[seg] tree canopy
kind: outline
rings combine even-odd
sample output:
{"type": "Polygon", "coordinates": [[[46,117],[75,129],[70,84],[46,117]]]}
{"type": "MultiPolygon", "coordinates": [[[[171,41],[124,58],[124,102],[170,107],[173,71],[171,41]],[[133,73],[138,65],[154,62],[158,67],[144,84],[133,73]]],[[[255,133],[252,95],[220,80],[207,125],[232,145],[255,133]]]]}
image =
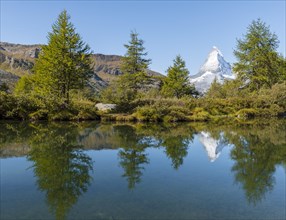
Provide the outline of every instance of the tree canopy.
{"type": "Polygon", "coordinates": [[[147,68],[148,68],[151,61],[152,60],[148,59],[143,58],[149,53],[145,52],[144,41],[138,37],[139,34],[135,31],[131,31],[129,44],[125,44],[124,46],[127,50],[125,55],[122,59],[121,68],[120,68],[123,74],[134,74],[139,73],[146,72],[147,68]]]}
{"type": "Polygon", "coordinates": [[[70,17],[65,10],[60,15],[52,27],[52,31],[48,35],[48,45],[43,46],[39,57],[36,61],[34,68],[36,85],[35,84],[36,90],[40,93],[45,93],[45,96],[49,94],[58,98],[64,99],[64,101],[68,103],[70,99],[70,91],[73,89],[81,89],[85,84],[91,75],[92,74],[90,55],[91,55],[89,46],[82,41],[80,35],[76,31],[74,26],[70,21],[70,17]]]}
{"type": "Polygon", "coordinates": [[[116,81],[112,82],[110,86],[102,92],[103,98],[107,100],[117,104],[121,106],[126,106],[131,104],[129,103],[137,97],[138,91],[146,90],[146,86],[148,86],[149,78],[150,78],[147,74],[147,70],[151,60],[144,57],[147,56],[147,52],[145,52],[144,41],[138,37],[139,33],[131,31],[129,44],[125,44],[124,46],[127,50],[125,55],[122,59],[120,68],[122,75],[118,77],[116,81]]]}
{"type": "Polygon", "coordinates": [[[271,33],[270,28],[264,23],[259,19],[252,22],[247,29],[247,32],[243,39],[237,39],[237,47],[234,54],[238,60],[234,65],[233,71],[237,73],[239,78],[248,84],[252,90],[259,90],[262,86],[266,86],[269,88],[274,84],[281,81],[281,80],[285,80],[286,68],[285,64],[285,60],[282,56],[278,54],[277,50],[279,42],[275,33],[271,33]]]}
{"type": "Polygon", "coordinates": [[[189,77],[189,72],[185,65],[185,61],[182,59],[180,55],[178,55],[174,60],[173,66],[169,67],[167,71],[167,77],[164,79],[162,89],[163,94],[167,95],[168,96],[174,96],[178,98],[180,98],[184,96],[184,95],[188,95],[195,94],[196,92],[195,88],[190,84],[189,77]]]}

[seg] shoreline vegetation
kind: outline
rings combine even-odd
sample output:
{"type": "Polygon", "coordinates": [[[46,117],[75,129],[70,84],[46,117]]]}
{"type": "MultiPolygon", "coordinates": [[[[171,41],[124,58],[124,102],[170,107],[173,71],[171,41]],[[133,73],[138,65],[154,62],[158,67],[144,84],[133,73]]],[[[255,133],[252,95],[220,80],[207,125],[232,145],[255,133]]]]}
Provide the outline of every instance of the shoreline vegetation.
{"type": "Polygon", "coordinates": [[[70,16],[64,10],[52,27],[52,31],[48,35],[48,44],[43,46],[39,56],[36,60],[33,69],[33,73],[22,76],[13,90],[3,83],[0,86],[0,119],[11,119],[36,121],[40,120],[63,121],[99,120],[104,121],[170,122],[215,121],[229,120],[242,121],[255,118],[286,117],[286,60],[277,50],[279,42],[276,35],[270,32],[270,28],[259,19],[250,24],[243,39],[239,39],[234,53],[237,59],[233,66],[233,70],[236,75],[236,80],[227,80],[222,85],[215,80],[205,94],[199,94],[189,80],[189,72],[185,65],[185,61],[178,54],[174,59],[173,63],[167,70],[167,76],[149,76],[147,72],[151,60],[146,58],[147,54],[143,45],[144,41],[138,37],[138,33],[131,31],[129,43],[125,45],[126,53],[122,59],[120,69],[122,74],[111,81],[108,86],[99,93],[95,93],[90,87],[89,80],[92,75],[92,65],[90,60],[91,52],[89,46],[83,42],[70,21],[70,16]],[[96,108],[96,103],[108,103],[117,105],[115,109],[105,111],[101,111],[96,108]]]}

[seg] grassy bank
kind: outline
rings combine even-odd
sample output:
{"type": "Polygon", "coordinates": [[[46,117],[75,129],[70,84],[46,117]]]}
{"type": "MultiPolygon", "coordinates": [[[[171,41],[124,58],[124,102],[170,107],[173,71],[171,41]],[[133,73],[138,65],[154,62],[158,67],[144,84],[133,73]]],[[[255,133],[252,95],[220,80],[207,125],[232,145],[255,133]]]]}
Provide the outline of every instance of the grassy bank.
{"type": "Polygon", "coordinates": [[[257,95],[250,96],[247,98],[242,98],[234,97],[225,99],[221,98],[183,98],[179,99],[175,98],[153,98],[137,99],[130,104],[131,108],[127,111],[122,111],[120,107],[111,112],[101,112],[95,106],[96,102],[88,100],[82,100],[74,99],[68,104],[60,100],[51,100],[41,97],[35,97],[29,96],[8,94],[2,91],[0,94],[0,119],[35,120],[49,120],[53,121],[60,120],[66,120],[68,121],[77,120],[127,121],[158,122],[208,121],[224,120],[227,118],[234,118],[244,120],[255,118],[278,117],[285,116],[286,108],[285,101],[282,96],[271,96],[269,97],[257,95]]]}

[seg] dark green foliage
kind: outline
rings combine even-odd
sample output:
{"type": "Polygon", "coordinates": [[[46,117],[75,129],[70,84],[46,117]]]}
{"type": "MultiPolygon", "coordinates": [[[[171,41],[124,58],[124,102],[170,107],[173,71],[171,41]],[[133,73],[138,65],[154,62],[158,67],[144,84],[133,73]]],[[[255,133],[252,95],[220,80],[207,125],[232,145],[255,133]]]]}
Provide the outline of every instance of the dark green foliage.
{"type": "Polygon", "coordinates": [[[141,101],[142,106],[137,107],[135,112],[134,115],[139,121],[165,121],[169,122],[186,121],[190,121],[189,117],[192,113],[189,107],[190,106],[192,101],[191,100],[183,99],[178,99],[174,98],[172,99],[161,99],[147,100],[141,101]]]}
{"type": "Polygon", "coordinates": [[[120,111],[128,111],[133,109],[131,103],[137,97],[139,92],[146,92],[149,88],[150,78],[147,74],[147,69],[151,60],[144,58],[147,54],[143,45],[144,41],[138,38],[138,33],[132,31],[130,35],[131,39],[128,45],[123,45],[128,49],[125,55],[122,59],[121,66],[121,70],[123,74],[117,80],[112,82],[101,94],[104,101],[117,104],[120,111]]]}
{"type": "Polygon", "coordinates": [[[125,44],[124,46],[126,47],[127,51],[125,55],[122,59],[121,70],[124,74],[134,74],[146,72],[147,69],[151,61],[150,59],[146,59],[144,58],[147,54],[143,45],[144,41],[143,40],[138,38],[138,33],[132,31],[130,35],[131,41],[130,39],[129,44],[125,44]]]}
{"type": "Polygon", "coordinates": [[[252,22],[248,29],[247,33],[243,39],[239,39],[237,43],[237,47],[234,53],[238,60],[234,65],[233,71],[237,73],[239,78],[244,82],[248,84],[249,87],[252,91],[260,89],[262,86],[266,86],[269,88],[276,83],[285,80],[286,69],[285,66],[285,60],[282,56],[277,53],[278,44],[279,42],[276,35],[270,32],[270,28],[263,22],[259,19],[252,22]]]}
{"type": "Polygon", "coordinates": [[[7,93],[9,90],[9,85],[8,87],[7,83],[3,82],[5,83],[0,84],[0,91],[3,91],[7,93]]]}
{"type": "Polygon", "coordinates": [[[147,74],[147,70],[151,61],[152,60],[143,58],[148,54],[145,51],[145,47],[143,46],[144,42],[143,40],[138,38],[138,33],[132,31],[130,35],[131,39],[128,44],[123,45],[126,47],[127,51],[125,55],[122,59],[120,68],[123,74],[119,79],[117,86],[120,87],[121,92],[123,93],[127,101],[133,100],[136,96],[139,91],[145,91],[150,78],[147,74]],[[122,91],[124,90],[129,90],[126,92],[122,91]],[[131,92],[134,95],[130,95],[131,92]]]}
{"type": "Polygon", "coordinates": [[[40,120],[44,119],[57,120],[82,120],[99,119],[96,109],[93,102],[87,101],[76,101],[68,105],[64,104],[60,101],[52,99],[50,100],[45,98],[26,95],[18,95],[8,94],[4,92],[0,92],[0,119],[17,119],[40,120]]]}
{"type": "Polygon", "coordinates": [[[236,113],[237,117],[242,118],[246,118],[246,119],[250,118],[254,118],[258,113],[255,109],[249,108],[245,109],[242,109],[240,110],[236,113]]]}
{"type": "Polygon", "coordinates": [[[227,95],[225,91],[224,92],[223,87],[218,81],[217,83],[217,78],[215,78],[215,79],[212,83],[206,94],[206,97],[213,98],[226,98],[226,94],[227,95]]]}
{"type": "Polygon", "coordinates": [[[4,92],[0,92],[0,118],[5,119],[28,119],[28,115],[33,112],[38,110],[40,107],[38,103],[33,99],[30,97],[26,95],[20,96],[15,96],[11,94],[8,94],[4,92]]]}
{"type": "Polygon", "coordinates": [[[48,45],[42,47],[42,50],[39,57],[36,61],[34,68],[35,75],[34,78],[36,84],[34,88],[36,92],[45,96],[51,95],[55,97],[63,99],[67,103],[69,103],[71,90],[76,89],[82,89],[91,75],[92,71],[91,67],[90,52],[90,48],[82,41],[80,35],[75,30],[74,26],[70,21],[70,17],[65,10],[59,16],[56,22],[52,27],[52,31],[48,35],[48,45]]]}
{"type": "Polygon", "coordinates": [[[174,59],[173,63],[174,62],[173,66],[169,67],[167,71],[167,77],[163,79],[162,93],[169,97],[173,97],[180,98],[184,96],[197,95],[197,93],[194,87],[190,84],[189,79],[189,72],[186,67],[185,65],[185,61],[179,55],[174,59]]]}

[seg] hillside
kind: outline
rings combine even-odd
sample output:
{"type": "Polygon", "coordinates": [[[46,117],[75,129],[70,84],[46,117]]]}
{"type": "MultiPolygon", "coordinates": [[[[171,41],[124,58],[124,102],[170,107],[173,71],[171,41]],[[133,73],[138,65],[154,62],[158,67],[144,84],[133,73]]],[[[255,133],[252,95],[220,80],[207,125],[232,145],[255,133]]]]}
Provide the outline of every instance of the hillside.
{"type": "MultiPolygon", "coordinates": [[[[4,82],[8,84],[11,88],[15,84],[20,77],[26,74],[32,74],[32,69],[34,65],[35,59],[38,58],[42,45],[38,44],[32,45],[28,45],[16,44],[4,42],[0,42],[0,85],[4,82]]],[[[122,74],[120,68],[121,56],[115,55],[93,54],[92,57],[93,64],[94,74],[90,81],[90,85],[93,87],[96,92],[107,86],[109,82],[116,78],[117,76],[122,74]]],[[[156,76],[162,76],[161,74],[151,70],[148,70],[149,75],[156,76]]]]}

